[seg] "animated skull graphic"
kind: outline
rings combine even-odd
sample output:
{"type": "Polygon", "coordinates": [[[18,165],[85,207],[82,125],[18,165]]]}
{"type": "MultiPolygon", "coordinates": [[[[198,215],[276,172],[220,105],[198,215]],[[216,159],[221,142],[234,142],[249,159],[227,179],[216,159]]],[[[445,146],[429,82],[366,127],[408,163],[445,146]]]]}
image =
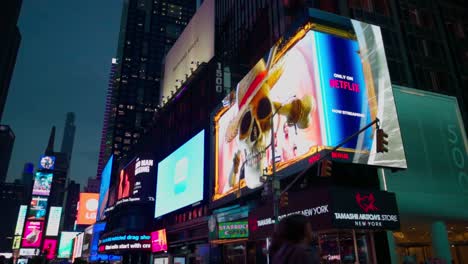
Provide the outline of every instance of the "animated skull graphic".
{"type": "Polygon", "coordinates": [[[233,159],[233,168],[230,173],[228,182],[229,186],[233,186],[238,173],[244,172],[246,184],[248,188],[255,188],[261,185],[261,178],[268,163],[265,153],[270,144],[272,127],[272,119],[276,113],[286,117],[289,126],[295,126],[299,128],[306,128],[310,123],[309,117],[312,110],[315,110],[311,96],[305,96],[300,99],[294,99],[285,104],[273,101],[270,95],[270,91],[284,72],[281,62],[268,70],[264,60],[260,60],[241,82],[237,85],[237,93],[236,97],[239,110],[238,114],[230,123],[225,137],[227,142],[237,139],[239,148],[233,159]],[[242,165],[239,160],[243,160],[242,165]]]}

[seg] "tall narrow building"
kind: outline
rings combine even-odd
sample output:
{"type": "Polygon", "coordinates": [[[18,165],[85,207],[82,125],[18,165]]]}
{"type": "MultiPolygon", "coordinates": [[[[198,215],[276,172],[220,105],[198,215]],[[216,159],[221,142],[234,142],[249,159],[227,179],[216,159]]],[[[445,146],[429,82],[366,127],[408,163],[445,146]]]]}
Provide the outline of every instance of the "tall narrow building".
{"type": "Polygon", "coordinates": [[[70,161],[71,159],[73,149],[75,134],[76,129],[75,122],[75,113],[72,112],[68,112],[66,116],[65,126],[64,129],[61,147],[61,152],[63,153],[67,153],[69,156],[70,161]]]}
{"type": "Polygon", "coordinates": [[[112,152],[118,159],[130,150],[130,146],[137,142],[146,129],[150,126],[155,109],[159,103],[162,63],[165,54],[175,42],[196,10],[196,0],[164,0],[160,1],[124,0],[117,56],[120,65],[116,74],[115,92],[116,108],[115,118],[109,121],[109,126],[112,126],[112,152]]]}
{"type": "Polygon", "coordinates": [[[4,108],[7,98],[9,87],[13,72],[16,63],[16,59],[21,40],[21,35],[17,24],[22,3],[22,0],[9,0],[0,2],[0,79],[0,121],[1,121],[4,108]]]}

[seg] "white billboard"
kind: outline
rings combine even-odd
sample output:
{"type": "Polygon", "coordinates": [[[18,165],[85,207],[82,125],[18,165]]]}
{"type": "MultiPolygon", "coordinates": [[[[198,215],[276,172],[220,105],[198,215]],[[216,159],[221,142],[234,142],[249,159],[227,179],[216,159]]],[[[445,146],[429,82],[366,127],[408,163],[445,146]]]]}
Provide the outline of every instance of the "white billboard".
{"type": "Polygon", "coordinates": [[[46,236],[57,236],[58,234],[61,216],[62,211],[62,207],[58,207],[52,206],[50,209],[49,217],[48,219],[46,232],[46,236]]]}
{"type": "Polygon", "coordinates": [[[197,67],[197,63],[208,62],[214,55],[214,32],[215,28],[214,9],[215,4],[213,0],[205,0],[170,50],[168,52],[165,59],[164,76],[160,101],[161,103],[163,98],[167,98],[171,96],[171,92],[176,90],[176,84],[180,89],[180,80],[185,81],[186,75],[191,76],[191,67],[194,71],[197,67]]]}
{"type": "Polygon", "coordinates": [[[15,236],[21,236],[23,231],[23,228],[25,220],[27,209],[27,205],[21,205],[19,211],[16,225],[15,230],[15,236]]]}

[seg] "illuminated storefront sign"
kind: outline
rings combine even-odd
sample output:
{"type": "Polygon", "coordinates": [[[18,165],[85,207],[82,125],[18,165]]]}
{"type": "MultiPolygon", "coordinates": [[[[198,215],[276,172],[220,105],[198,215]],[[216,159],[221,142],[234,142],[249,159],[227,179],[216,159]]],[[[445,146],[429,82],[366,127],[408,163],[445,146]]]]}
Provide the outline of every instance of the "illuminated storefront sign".
{"type": "Polygon", "coordinates": [[[218,234],[219,238],[223,239],[236,238],[245,238],[249,236],[248,221],[237,221],[235,222],[229,222],[219,223],[218,232],[218,234]]]}

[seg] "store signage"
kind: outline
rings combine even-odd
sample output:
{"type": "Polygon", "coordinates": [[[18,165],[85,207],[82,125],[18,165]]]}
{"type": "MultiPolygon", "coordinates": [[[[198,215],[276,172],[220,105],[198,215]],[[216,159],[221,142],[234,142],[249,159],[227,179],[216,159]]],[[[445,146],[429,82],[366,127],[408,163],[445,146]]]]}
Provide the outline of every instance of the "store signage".
{"type": "Polygon", "coordinates": [[[20,256],[35,256],[39,254],[39,249],[31,248],[20,248],[19,253],[20,256]]]}
{"type": "MultiPolygon", "coordinates": [[[[316,206],[318,207],[309,208],[292,212],[278,216],[278,220],[281,221],[281,219],[290,215],[301,214],[309,217],[324,214],[329,213],[328,209],[329,205],[327,203],[326,205],[316,206]]],[[[257,227],[260,227],[270,225],[275,223],[275,221],[272,216],[267,218],[261,219],[256,221],[257,223],[257,227]]]]}
{"type": "Polygon", "coordinates": [[[140,233],[136,234],[119,234],[106,237],[101,240],[98,248],[99,252],[114,251],[122,250],[141,251],[151,251],[152,245],[151,236],[148,234],[143,234],[140,233]]]}
{"type": "Polygon", "coordinates": [[[248,221],[238,221],[234,222],[229,222],[219,223],[218,231],[218,235],[220,239],[241,238],[245,238],[249,236],[248,221]]]}
{"type": "Polygon", "coordinates": [[[354,191],[341,189],[341,190],[334,191],[332,196],[334,208],[332,217],[333,225],[337,227],[349,228],[372,229],[386,229],[393,230],[398,229],[400,225],[398,212],[395,195],[391,193],[380,191],[362,191],[358,190],[354,191]]]}

